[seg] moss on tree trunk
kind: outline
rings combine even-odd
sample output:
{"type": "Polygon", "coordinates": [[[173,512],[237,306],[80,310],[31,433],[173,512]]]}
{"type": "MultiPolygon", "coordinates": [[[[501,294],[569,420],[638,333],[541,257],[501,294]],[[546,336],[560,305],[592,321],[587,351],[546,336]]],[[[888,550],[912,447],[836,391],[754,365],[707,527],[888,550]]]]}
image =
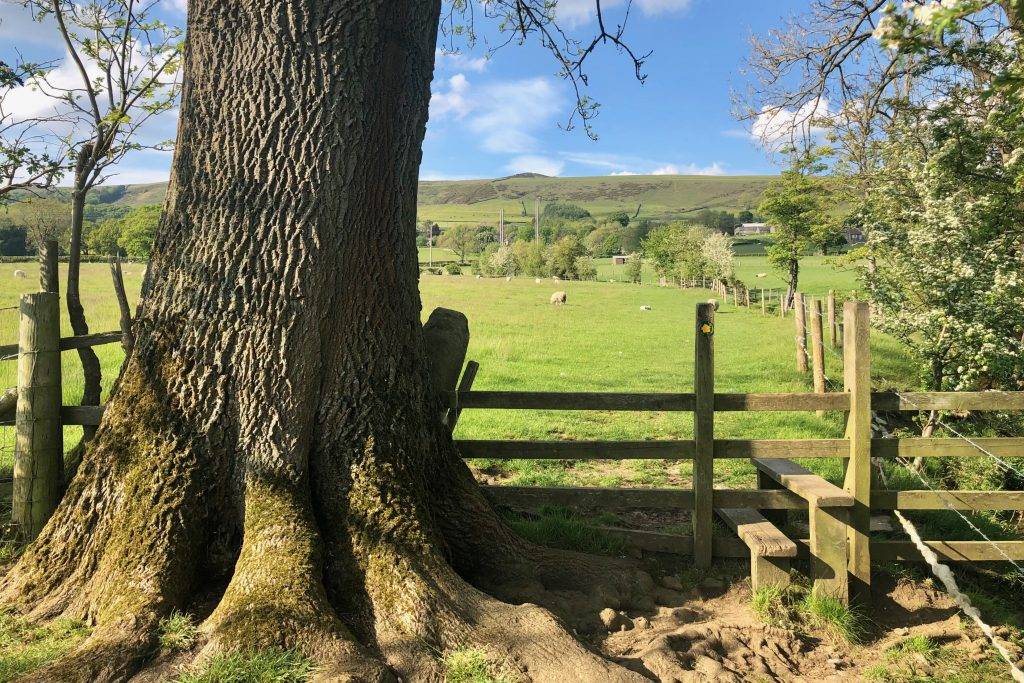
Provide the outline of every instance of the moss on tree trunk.
{"type": "Polygon", "coordinates": [[[604,661],[578,644],[551,614],[538,606],[505,604],[483,590],[510,601],[544,600],[544,590],[592,588],[592,608],[626,605],[650,580],[627,567],[535,548],[513,535],[485,502],[455,449],[430,393],[420,316],[415,228],[417,175],[428,107],[440,0],[408,0],[332,3],[315,0],[193,0],[190,5],[184,93],[171,183],[136,319],[137,338],[108,410],[57,513],[0,585],[0,600],[38,619],[70,615],[97,626],[82,646],[36,676],[42,680],[119,680],[133,673],[154,653],[156,624],[169,610],[216,604],[202,625],[202,656],[225,650],[270,646],[299,649],[337,680],[432,679],[444,651],[476,644],[537,680],[556,680],[565,670],[589,680],[633,680],[639,677],[604,661]]]}

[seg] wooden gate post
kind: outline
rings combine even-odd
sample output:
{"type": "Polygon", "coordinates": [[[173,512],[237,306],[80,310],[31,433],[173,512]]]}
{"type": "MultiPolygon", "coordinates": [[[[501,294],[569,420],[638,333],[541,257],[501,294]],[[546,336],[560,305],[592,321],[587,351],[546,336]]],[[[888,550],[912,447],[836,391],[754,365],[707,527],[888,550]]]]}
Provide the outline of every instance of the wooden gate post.
{"type": "Polygon", "coordinates": [[[16,411],[16,442],[13,481],[12,520],[27,540],[34,539],[45,524],[60,500],[63,474],[63,446],[60,410],[62,402],[59,339],[59,296],[51,291],[23,295],[20,306],[20,328],[18,370],[18,399],[16,411]]]}
{"type": "MultiPolygon", "coordinates": [[[[822,309],[821,301],[816,299],[811,302],[811,334],[813,381],[815,393],[822,394],[826,393],[824,362],[824,351],[822,309]]],[[[823,415],[824,411],[816,411],[819,416],[823,415]]]]}
{"type": "Polygon", "coordinates": [[[806,314],[803,295],[797,291],[794,296],[795,321],[796,337],[796,367],[799,372],[807,373],[808,369],[808,360],[806,334],[806,314]]]}
{"type": "Polygon", "coordinates": [[[828,294],[827,303],[828,327],[829,341],[831,348],[839,348],[840,342],[836,308],[836,302],[834,290],[829,290],[828,294]]]}
{"type": "Polygon", "coordinates": [[[47,240],[43,242],[40,251],[40,290],[44,292],[48,292],[59,293],[58,254],[59,256],[59,246],[57,240],[47,240]]]}
{"type": "Polygon", "coordinates": [[[711,566],[712,554],[713,510],[714,407],[714,305],[700,302],[697,306],[695,342],[694,385],[695,402],[694,413],[694,443],[693,480],[694,501],[693,518],[693,545],[695,567],[704,568],[711,566]]]}
{"type": "Polygon", "coordinates": [[[871,474],[871,372],[869,307],[867,303],[851,301],[844,304],[844,386],[850,397],[850,409],[847,430],[850,447],[850,456],[846,464],[844,488],[854,496],[855,502],[850,514],[848,530],[850,583],[853,595],[867,598],[871,583],[870,530],[871,474]]]}

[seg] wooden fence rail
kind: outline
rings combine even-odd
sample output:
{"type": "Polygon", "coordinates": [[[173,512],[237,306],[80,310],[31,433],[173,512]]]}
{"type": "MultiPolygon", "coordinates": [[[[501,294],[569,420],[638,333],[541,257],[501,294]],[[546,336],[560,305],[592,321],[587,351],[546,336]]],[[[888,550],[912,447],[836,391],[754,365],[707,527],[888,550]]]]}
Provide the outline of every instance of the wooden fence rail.
{"type": "MultiPolygon", "coordinates": [[[[871,411],[1024,411],[1024,392],[871,392],[868,311],[866,303],[846,302],[841,326],[836,319],[834,297],[829,296],[825,329],[820,308],[813,307],[812,342],[842,348],[844,363],[843,391],[823,391],[819,381],[815,393],[717,393],[714,384],[715,305],[698,304],[695,331],[695,377],[692,391],[665,393],[599,392],[525,392],[473,390],[472,385],[479,366],[471,360],[457,390],[448,395],[448,424],[453,428],[463,410],[616,411],[693,412],[694,430],[692,439],[622,441],[456,440],[464,458],[585,460],[622,459],[691,460],[694,466],[693,488],[618,489],[484,486],[483,491],[497,504],[527,509],[553,504],[611,510],[640,508],[690,511],[694,530],[691,536],[620,529],[604,530],[644,549],[693,555],[696,566],[707,566],[714,557],[750,557],[761,562],[761,576],[781,576],[763,569],[782,559],[758,557],[778,536],[771,521],[793,510],[807,510],[812,524],[810,539],[794,539],[800,556],[809,559],[816,590],[826,590],[844,599],[870,586],[872,560],[920,560],[918,553],[909,542],[870,538],[870,512],[894,510],[1024,510],[1024,491],[961,491],[872,489],[871,458],[1024,456],[1024,438],[871,438],[871,411]],[[714,413],[740,411],[832,411],[849,413],[844,439],[721,439],[714,436],[714,413]],[[759,467],[758,489],[715,489],[713,482],[715,460],[749,459],[759,467]],[[796,465],[794,459],[841,458],[846,471],[843,486],[838,488],[796,465]],[[716,512],[741,538],[716,538],[711,534],[716,512]]],[[[1024,541],[980,541],[936,540],[927,542],[945,561],[979,561],[1024,560],[1024,541]]],[[[62,406],[55,425],[98,425],[102,418],[104,406],[62,406]]],[[[37,404],[20,400],[27,378],[19,389],[19,450],[23,431],[33,424],[32,438],[45,446],[37,404]]],[[[121,341],[120,331],[51,340],[60,351],[121,341]]],[[[22,340],[46,334],[23,306],[22,340]]],[[[33,352],[23,344],[0,347],[0,357],[33,352]]],[[[749,293],[732,292],[735,303],[749,301],[749,293]]],[[[816,367],[822,361],[814,349],[816,367]]]]}

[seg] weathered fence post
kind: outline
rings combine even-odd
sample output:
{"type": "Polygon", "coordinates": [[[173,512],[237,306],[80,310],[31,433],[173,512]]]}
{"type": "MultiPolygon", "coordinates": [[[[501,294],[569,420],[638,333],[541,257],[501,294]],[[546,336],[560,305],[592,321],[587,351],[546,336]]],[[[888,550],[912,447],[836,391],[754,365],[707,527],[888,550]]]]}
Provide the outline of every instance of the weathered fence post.
{"type": "Polygon", "coordinates": [[[20,329],[18,367],[18,399],[16,411],[16,441],[13,479],[12,520],[26,539],[34,539],[45,524],[60,500],[63,474],[63,446],[60,410],[62,402],[59,339],[59,296],[52,291],[23,295],[20,306],[20,329]]]}
{"type": "Polygon", "coordinates": [[[806,373],[808,370],[808,362],[806,334],[806,314],[803,295],[797,291],[794,296],[795,321],[796,337],[796,367],[798,371],[806,373]]]}
{"type": "Polygon", "coordinates": [[[760,288],[760,301],[761,305],[762,315],[766,315],[767,313],[766,303],[765,296],[765,292],[764,288],[760,288]]]}
{"type": "Polygon", "coordinates": [[[847,430],[850,447],[850,455],[846,468],[844,488],[854,496],[855,504],[851,511],[848,529],[849,565],[852,592],[858,596],[866,596],[870,590],[871,576],[870,537],[871,468],[871,372],[869,307],[867,303],[851,301],[844,304],[844,386],[850,397],[850,409],[847,430]]]}
{"type": "Polygon", "coordinates": [[[748,287],[744,287],[744,302],[745,307],[749,309],[750,305],[750,291],[748,287]]]}
{"type": "Polygon", "coordinates": [[[828,328],[829,332],[829,340],[831,348],[839,348],[841,342],[839,334],[839,328],[837,320],[836,303],[834,290],[829,290],[827,301],[828,328]]]}
{"type": "Polygon", "coordinates": [[[45,240],[41,246],[39,255],[40,257],[40,290],[46,292],[59,293],[59,281],[58,264],[59,246],[57,240],[45,240]]]}
{"type": "Polygon", "coordinates": [[[694,385],[695,402],[694,407],[694,444],[693,481],[694,500],[693,519],[693,538],[694,560],[697,567],[710,567],[712,558],[713,506],[714,407],[714,305],[700,302],[697,306],[695,342],[694,385]]]}
{"type": "MultiPolygon", "coordinates": [[[[826,393],[824,361],[823,321],[821,299],[814,299],[811,303],[811,336],[813,381],[815,393],[822,394],[826,393]]],[[[818,416],[824,415],[824,410],[816,411],[818,416]]]]}

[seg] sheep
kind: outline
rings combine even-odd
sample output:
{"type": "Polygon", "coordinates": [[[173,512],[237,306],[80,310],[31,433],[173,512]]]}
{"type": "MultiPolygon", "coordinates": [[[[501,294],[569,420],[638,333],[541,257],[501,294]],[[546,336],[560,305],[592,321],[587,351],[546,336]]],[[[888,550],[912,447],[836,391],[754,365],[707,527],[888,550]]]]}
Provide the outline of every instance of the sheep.
{"type": "Polygon", "coordinates": [[[479,275],[479,274],[475,276],[477,280],[482,278],[482,275],[479,275]]]}
{"type": "Polygon", "coordinates": [[[758,278],[763,278],[767,277],[767,273],[762,273],[764,272],[756,274],[757,279],[758,278]]]}
{"type": "Polygon", "coordinates": [[[641,305],[640,308],[641,311],[649,311],[653,308],[649,305],[641,305]]]}
{"type": "Polygon", "coordinates": [[[556,282],[559,282],[561,279],[557,276],[552,276],[552,280],[556,282]]]}
{"type": "Polygon", "coordinates": [[[567,300],[567,296],[565,291],[557,291],[551,295],[550,299],[550,303],[556,305],[561,305],[565,304],[567,300]]]}
{"type": "Polygon", "coordinates": [[[511,282],[513,278],[511,277],[513,276],[506,276],[506,282],[511,282]]]}
{"type": "Polygon", "coordinates": [[[15,278],[26,278],[27,276],[26,272],[23,270],[18,269],[20,270],[15,270],[13,274],[15,278]]]}
{"type": "Polygon", "coordinates": [[[536,284],[540,284],[542,282],[541,278],[536,278],[535,281],[536,284]]]}
{"type": "Polygon", "coordinates": [[[713,309],[717,311],[719,307],[719,303],[717,299],[709,299],[707,303],[712,305],[713,309]]]}

